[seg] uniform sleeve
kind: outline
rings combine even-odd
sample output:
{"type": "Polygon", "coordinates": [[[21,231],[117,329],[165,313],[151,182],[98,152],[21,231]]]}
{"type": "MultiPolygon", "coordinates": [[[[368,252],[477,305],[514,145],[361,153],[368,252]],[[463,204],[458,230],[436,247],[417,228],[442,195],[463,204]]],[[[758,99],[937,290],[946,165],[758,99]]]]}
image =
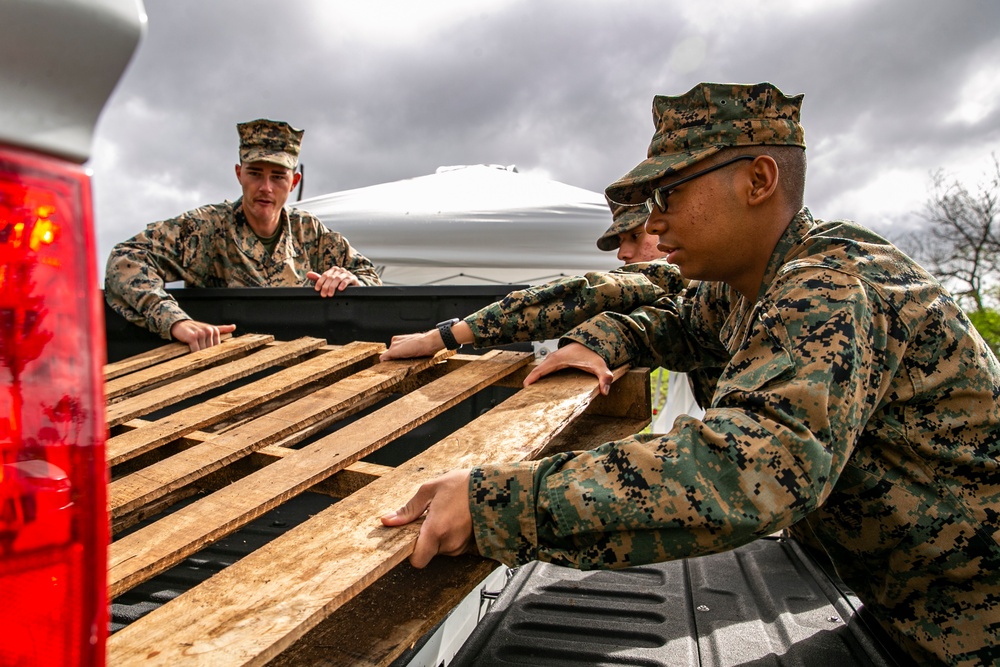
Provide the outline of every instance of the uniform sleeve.
{"type": "Polygon", "coordinates": [[[322,227],[322,231],[320,239],[320,273],[335,266],[343,267],[356,276],[363,285],[370,286],[381,286],[382,282],[374,265],[370,260],[353,248],[345,237],[338,233],[327,229],[317,218],[314,222],[322,227]]]}
{"type": "Polygon", "coordinates": [[[187,213],[178,217],[148,225],[146,230],[114,247],[106,264],[105,296],[109,305],[130,322],[150,330],[169,340],[172,324],[189,317],[165,290],[166,283],[189,278],[184,268],[189,263],[186,258],[190,251],[187,241],[193,237],[191,213],[187,213]]]}
{"type": "Polygon", "coordinates": [[[722,283],[701,283],[678,294],[665,295],[650,305],[641,304],[631,312],[601,312],[565,332],[560,340],[560,346],[576,341],[600,354],[611,369],[630,362],[636,366],[660,367],[688,373],[697,369],[717,369],[726,365],[731,357],[724,341],[732,335],[727,330],[730,326],[733,292],[722,283]]]}
{"type": "Polygon", "coordinates": [[[727,550],[795,523],[827,498],[843,469],[862,429],[893,373],[892,360],[900,356],[885,350],[892,323],[887,307],[848,279],[829,273],[790,280],[778,301],[763,301],[748,315],[739,344],[719,384],[715,401],[702,420],[682,416],[668,435],[642,435],[606,444],[593,451],[567,453],[536,461],[475,468],[469,485],[476,541],[482,555],[511,564],[537,559],[584,569],[622,567],[727,550]]]}
{"type": "Polygon", "coordinates": [[[627,313],[644,304],[654,303],[665,294],[677,293],[685,288],[685,283],[673,265],[659,262],[633,264],[611,272],[593,272],[515,291],[465,318],[473,332],[475,347],[486,347],[510,343],[555,338],[598,313],[608,311],[627,313]]]}

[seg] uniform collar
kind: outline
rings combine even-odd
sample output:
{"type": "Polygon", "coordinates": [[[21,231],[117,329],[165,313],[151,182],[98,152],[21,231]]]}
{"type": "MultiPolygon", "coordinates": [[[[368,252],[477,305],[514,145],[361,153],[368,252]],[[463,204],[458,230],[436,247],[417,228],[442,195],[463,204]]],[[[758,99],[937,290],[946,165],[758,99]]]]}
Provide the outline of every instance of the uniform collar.
{"type": "Polygon", "coordinates": [[[795,248],[800,245],[807,236],[810,230],[814,225],[814,220],[808,208],[803,207],[792,219],[777,243],[768,263],[758,294],[758,300],[764,295],[795,248]]]}
{"type": "MultiPolygon", "coordinates": [[[[242,196],[232,203],[234,214],[234,220],[241,225],[245,225],[249,233],[254,234],[253,230],[250,225],[242,206],[242,196]]],[[[279,219],[278,228],[286,229],[289,222],[289,215],[286,207],[282,207],[279,219]]]]}

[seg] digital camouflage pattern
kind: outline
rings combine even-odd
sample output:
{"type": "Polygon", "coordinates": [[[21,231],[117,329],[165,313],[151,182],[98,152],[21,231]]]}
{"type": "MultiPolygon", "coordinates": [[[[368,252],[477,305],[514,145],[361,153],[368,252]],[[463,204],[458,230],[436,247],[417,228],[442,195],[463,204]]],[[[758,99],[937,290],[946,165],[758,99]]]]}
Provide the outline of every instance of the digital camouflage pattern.
{"type": "Polygon", "coordinates": [[[680,96],[655,96],[653,100],[654,134],[648,149],[648,158],[605,189],[607,197],[617,203],[633,205],[642,203],[651,196],[650,184],[708,157],[727,147],[758,145],[790,145],[805,148],[804,131],[799,122],[802,95],[787,97],[772,84],[762,83],[749,85],[735,84],[702,83],[680,96]]]}
{"type": "Polygon", "coordinates": [[[240,159],[243,164],[260,161],[278,164],[292,170],[297,166],[304,131],[291,127],[287,122],[260,119],[238,124],[237,128],[240,139],[240,159]]]}
{"type": "Polygon", "coordinates": [[[1000,657],[1000,364],[953,300],[931,276],[886,241],[853,223],[814,221],[805,208],[793,220],[774,251],[757,300],[751,302],[721,283],[707,283],[649,303],[656,291],[638,284],[648,274],[621,272],[560,281],[508,297],[511,309],[519,299],[526,305],[515,326],[504,325],[493,306],[467,319],[483,340],[529,335],[533,319],[556,326],[576,319],[560,312],[600,299],[602,312],[569,331],[561,342],[577,341],[598,352],[612,368],[625,362],[683,370],[729,357],[711,405],[701,421],[682,415],[668,435],[637,435],[596,449],[511,465],[486,465],[473,470],[469,496],[479,553],[512,565],[536,559],[579,568],[618,568],[727,550],[782,529],[809,546],[826,550],[840,575],[899,644],[921,664],[994,665],[1000,657]]]}
{"type": "Polygon", "coordinates": [[[164,289],[165,283],[183,280],[186,287],[260,287],[313,285],[305,275],[309,271],[321,273],[335,266],[343,267],[355,275],[364,285],[375,286],[382,284],[373,264],[355,250],[343,236],[326,228],[319,219],[308,212],[286,207],[282,210],[280,223],[281,235],[270,255],[251,229],[238,200],[198,208],[174,218],[148,225],[146,230],[114,247],[107,262],[105,292],[109,305],[130,322],[149,329],[169,340],[172,324],[190,318],[164,289]]]}
{"type": "Polygon", "coordinates": [[[479,348],[518,342],[523,342],[555,338],[605,310],[627,313],[641,306],[653,303],[664,296],[683,290],[686,283],[674,265],[664,262],[651,262],[625,265],[611,272],[593,272],[580,277],[570,277],[546,284],[513,291],[502,299],[465,318],[473,333],[475,347],[479,348]]]}
{"type": "Polygon", "coordinates": [[[613,223],[599,238],[596,243],[598,248],[603,251],[610,251],[618,249],[620,245],[619,235],[644,225],[648,216],[648,212],[643,204],[634,206],[618,204],[605,197],[612,214],[613,223]]]}

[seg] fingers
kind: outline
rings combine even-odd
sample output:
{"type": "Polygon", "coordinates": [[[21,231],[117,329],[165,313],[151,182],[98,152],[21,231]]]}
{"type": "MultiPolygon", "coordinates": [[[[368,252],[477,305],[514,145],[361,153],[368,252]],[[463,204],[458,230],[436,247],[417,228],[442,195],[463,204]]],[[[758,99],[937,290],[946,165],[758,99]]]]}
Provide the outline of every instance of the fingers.
{"type": "Polygon", "coordinates": [[[424,568],[436,554],[458,555],[467,551],[473,542],[472,523],[468,493],[470,470],[455,470],[422,485],[414,496],[402,508],[380,517],[384,526],[398,526],[407,524],[418,518],[426,511],[426,515],[410,558],[411,564],[417,568],[424,568]]]}
{"type": "Polygon", "coordinates": [[[424,514],[427,508],[430,500],[430,494],[425,491],[426,485],[423,485],[413,497],[402,507],[397,510],[388,513],[379,518],[385,526],[401,526],[412,522],[424,514]]]}
{"type": "Polygon", "coordinates": [[[601,356],[592,350],[578,343],[571,343],[551,353],[526,376],[522,386],[526,387],[553,372],[567,368],[576,368],[591,374],[597,378],[599,390],[603,395],[607,395],[610,391],[614,376],[601,356]]]}
{"type": "Polygon", "coordinates": [[[182,320],[173,325],[170,332],[172,337],[179,342],[187,343],[192,352],[208,348],[220,344],[222,334],[231,333],[236,329],[236,325],[231,324],[218,326],[192,320],[182,320]]]}
{"type": "Polygon", "coordinates": [[[419,357],[431,356],[445,347],[436,329],[427,332],[394,336],[391,340],[389,348],[379,356],[381,361],[419,357]]]}
{"type": "Polygon", "coordinates": [[[361,285],[360,280],[352,273],[341,267],[334,267],[321,274],[311,271],[307,273],[307,278],[315,283],[314,289],[320,293],[322,297],[330,297],[352,285],[361,285]]]}

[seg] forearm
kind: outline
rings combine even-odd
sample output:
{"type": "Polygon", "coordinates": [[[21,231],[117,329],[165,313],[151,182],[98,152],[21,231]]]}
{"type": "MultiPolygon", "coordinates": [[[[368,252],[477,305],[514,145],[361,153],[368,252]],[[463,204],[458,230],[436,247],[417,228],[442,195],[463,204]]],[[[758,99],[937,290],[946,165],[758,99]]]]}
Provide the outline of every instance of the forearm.
{"type": "Polygon", "coordinates": [[[753,419],[731,414],[719,414],[708,424],[691,420],[671,436],[638,436],[605,445],[594,451],[562,454],[535,462],[481,467],[473,471],[470,486],[470,502],[477,545],[481,555],[515,566],[535,559],[583,569],[611,569],[711,553],[735,547],[794,523],[821,499],[809,477],[802,474],[802,458],[790,452],[807,452],[813,466],[828,465],[822,446],[807,442],[786,449],[776,436],[761,437],[753,419]],[[734,446],[732,427],[713,428],[736,417],[742,443],[734,446]],[[775,469],[789,472],[777,478],[775,469]]]}
{"type": "MultiPolygon", "coordinates": [[[[512,292],[502,299],[464,318],[473,333],[475,346],[482,347],[558,337],[578,324],[603,311],[629,312],[643,304],[653,303],[666,292],[664,286],[641,272],[594,272],[512,292]]],[[[669,276],[671,271],[665,264],[658,270],[669,276]]],[[[669,287],[681,288],[679,276],[676,283],[668,283],[669,287]]]]}
{"type": "Polygon", "coordinates": [[[165,280],[152,268],[147,254],[142,248],[120,243],[111,253],[106,267],[105,296],[109,305],[129,322],[148,329],[167,339],[171,339],[170,329],[176,322],[190,318],[170,295],[165,292],[165,280]]]}

